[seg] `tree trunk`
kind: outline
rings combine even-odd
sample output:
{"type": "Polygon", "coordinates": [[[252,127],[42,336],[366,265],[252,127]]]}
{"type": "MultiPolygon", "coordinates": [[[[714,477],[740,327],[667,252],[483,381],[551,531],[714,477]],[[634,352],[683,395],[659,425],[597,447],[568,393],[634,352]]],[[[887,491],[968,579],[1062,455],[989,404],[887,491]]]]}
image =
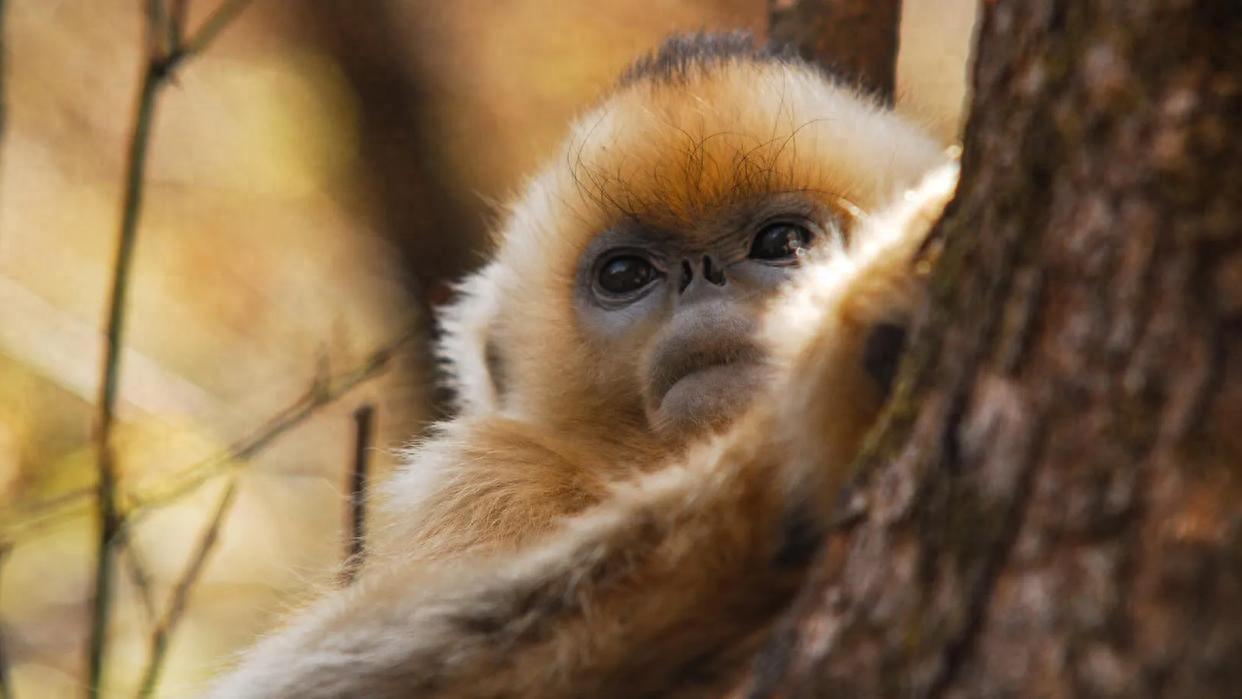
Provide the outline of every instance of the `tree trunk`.
{"type": "Polygon", "coordinates": [[[901,0],[769,0],[770,40],[776,44],[788,46],[806,60],[823,66],[845,82],[855,84],[889,104],[894,96],[901,7],[901,0]]]}
{"type": "Polygon", "coordinates": [[[1230,0],[1011,0],[985,3],[958,197],[933,235],[940,252],[928,305],[920,316],[890,411],[863,455],[843,525],[831,538],[803,595],[775,635],[740,696],[769,697],[1027,696],[1236,697],[1242,688],[1242,139],[1242,4],[1230,0]]]}

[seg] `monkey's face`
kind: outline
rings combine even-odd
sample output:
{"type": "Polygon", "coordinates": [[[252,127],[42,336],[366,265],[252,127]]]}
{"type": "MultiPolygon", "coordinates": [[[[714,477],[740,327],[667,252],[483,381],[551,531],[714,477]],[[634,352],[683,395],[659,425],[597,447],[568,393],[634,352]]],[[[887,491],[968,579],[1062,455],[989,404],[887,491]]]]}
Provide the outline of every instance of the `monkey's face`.
{"type": "Polygon", "coordinates": [[[642,406],[650,425],[665,435],[682,435],[721,425],[737,415],[764,386],[768,372],[765,354],[756,336],[759,315],[813,245],[841,244],[841,228],[837,213],[810,197],[791,192],[751,197],[702,214],[700,220],[666,224],[631,217],[592,240],[580,258],[575,293],[579,326],[590,344],[605,348],[598,356],[610,358],[602,371],[630,376],[641,395],[642,406]]]}
{"type": "Polygon", "coordinates": [[[671,74],[637,75],[576,124],[558,158],[535,178],[507,214],[494,262],[474,280],[473,300],[461,307],[447,346],[470,405],[566,430],[630,440],[637,429],[676,439],[735,418],[767,382],[767,357],[755,331],[769,305],[799,265],[800,253],[814,246],[843,246],[856,220],[910,185],[942,158],[938,147],[912,126],[805,67],[781,61],[723,60],[670,65],[671,74]]]}

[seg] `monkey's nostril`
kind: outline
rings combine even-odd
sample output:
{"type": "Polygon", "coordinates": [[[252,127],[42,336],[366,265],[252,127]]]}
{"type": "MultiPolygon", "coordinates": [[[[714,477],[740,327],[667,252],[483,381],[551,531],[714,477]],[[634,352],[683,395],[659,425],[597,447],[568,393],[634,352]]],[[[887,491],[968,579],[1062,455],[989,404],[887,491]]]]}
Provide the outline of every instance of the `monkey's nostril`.
{"type": "Polygon", "coordinates": [[[681,266],[681,271],[682,273],[679,286],[679,292],[683,292],[687,289],[691,282],[693,277],[693,271],[691,265],[687,260],[683,260],[681,266]]]}
{"type": "Polygon", "coordinates": [[[703,261],[703,268],[704,278],[709,282],[718,286],[723,286],[726,280],[722,269],[718,266],[714,264],[710,256],[704,256],[703,261]]]}

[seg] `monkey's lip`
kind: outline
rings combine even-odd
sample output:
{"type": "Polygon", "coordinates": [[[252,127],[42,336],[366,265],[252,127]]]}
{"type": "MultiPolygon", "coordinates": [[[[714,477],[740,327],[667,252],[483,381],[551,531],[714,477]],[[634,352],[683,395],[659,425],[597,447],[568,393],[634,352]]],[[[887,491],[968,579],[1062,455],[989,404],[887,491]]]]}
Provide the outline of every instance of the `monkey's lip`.
{"type": "Polygon", "coordinates": [[[684,380],[709,372],[714,375],[721,373],[715,370],[736,369],[741,372],[743,365],[758,366],[764,361],[764,352],[754,343],[738,343],[725,347],[714,347],[702,349],[684,348],[671,352],[659,362],[660,370],[656,372],[651,381],[651,393],[657,405],[662,404],[671,390],[684,380]]]}
{"type": "Polygon", "coordinates": [[[767,378],[764,365],[758,362],[736,361],[725,364],[715,364],[687,374],[669,388],[651,415],[655,429],[664,434],[690,435],[708,429],[722,427],[741,414],[762,390],[767,378]]]}

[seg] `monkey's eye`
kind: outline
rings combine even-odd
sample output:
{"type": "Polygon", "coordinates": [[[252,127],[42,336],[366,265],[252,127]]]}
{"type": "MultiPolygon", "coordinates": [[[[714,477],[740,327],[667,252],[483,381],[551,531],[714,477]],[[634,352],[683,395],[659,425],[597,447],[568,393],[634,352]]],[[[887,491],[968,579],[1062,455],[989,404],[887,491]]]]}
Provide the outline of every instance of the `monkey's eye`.
{"type": "Polygon", "coordinates": [[[804,227],[793,223],[779,222],[764,227],[753,239],[749,253],[751,259],[770,261],[793,261],[797,256],[799,251],[809,247],[812,237],[811,231],[804,227]]]}
{"type": "Polygon", "coordinates": [[[608,294],[619,296],[628,295],[645,287],[657,277],[658,272],[649,261],[640,256],[623,254],[612,257],[602,265],[597,273],[598,286],[608,294]]]}

